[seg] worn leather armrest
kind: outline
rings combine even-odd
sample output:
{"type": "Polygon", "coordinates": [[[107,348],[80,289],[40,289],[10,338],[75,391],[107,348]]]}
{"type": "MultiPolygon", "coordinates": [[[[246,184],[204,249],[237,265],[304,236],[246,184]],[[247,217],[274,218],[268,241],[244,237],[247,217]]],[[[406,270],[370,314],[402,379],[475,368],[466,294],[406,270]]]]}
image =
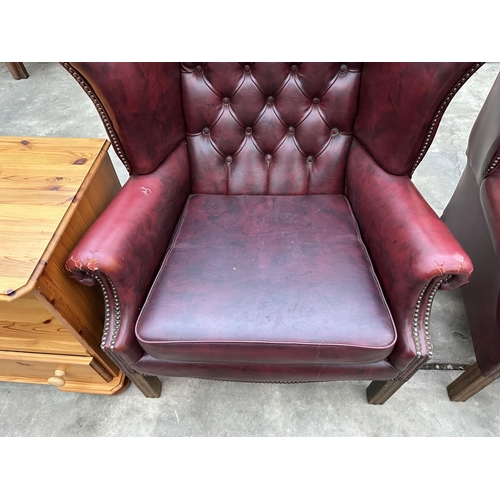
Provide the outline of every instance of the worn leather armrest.
{"type": "Polygon", "coordinates": [[[412,337],[416,320],[420,336],[421,352],[423,356],[431,352],[431,346],[425,342],[424,323],[430,319],[425,317],[425,309],[430,306],[433,297],[432,290],[438,284],[443,289],[454,289],[468,282],[473,269],[472,262],[451,232],[431,208],[408,177],[389,174],[373,160],[363,147],[354,141],[347,168],[347,195],[359,225],[363,240],[366,245],[396,326],[398,338],[393,355],[402,357],[395,365],[402,366],[419,352],[412,337]]]}
{"type": "Polygon", "coordinates": [[[189,192],[190,186],[189,168],[186,146],[183,141],[154,172],[144,175],[132,175],[114,199],[83,237],[67,259],[66,268],[71,277],[89,286],[99,282],[109,302],[110,332],[102,346],[105,350],[109,349],[122,358],[122,365],[134,363],[142,354],[142,349],[136,341],[134,332],[136,320],[165,252],[189,192]]]}

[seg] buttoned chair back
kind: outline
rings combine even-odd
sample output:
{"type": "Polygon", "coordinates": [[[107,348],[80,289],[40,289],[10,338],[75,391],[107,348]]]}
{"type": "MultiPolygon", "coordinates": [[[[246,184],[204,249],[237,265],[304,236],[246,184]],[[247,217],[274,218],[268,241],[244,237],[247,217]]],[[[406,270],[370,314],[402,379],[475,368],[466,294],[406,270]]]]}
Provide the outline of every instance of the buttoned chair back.
{"type": "Polygon", "coordinates": [[[148,396],[158,396],[158,375],[202,377],[231,380],[293,382],[323,380],[374,379],[368,390],[369,402],[381,404],[434,354],[429,331],[430,306],[438,289],[453,289],[467,282],[473,269],[468,256],[412,184],[411,175],[429,148],[448,103],[480,65],[476,63],[67,63],[63,64],[93,101],[117,153],[131,175],[114,201],[68,257],[67,271],[84,285],[100,284],[108,311],[101,347],[148,396]]]}

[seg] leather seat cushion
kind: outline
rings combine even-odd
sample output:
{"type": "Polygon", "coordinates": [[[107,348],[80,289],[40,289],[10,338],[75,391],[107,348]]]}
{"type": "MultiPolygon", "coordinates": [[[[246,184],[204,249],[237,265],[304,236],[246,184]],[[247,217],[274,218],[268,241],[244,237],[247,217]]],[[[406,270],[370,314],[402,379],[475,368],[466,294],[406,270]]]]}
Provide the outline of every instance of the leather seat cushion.
{"type": "Polygon", "coordinates": [[[383,360],[391,353],[396,339],[395,328],[347,199],[341,195],[271,196],[235,196],[196,194],[189,197],[166,256],[136,325],[136,335],[144,350],[154,358],[173,361],[253,363],[309,363],[334,364],[370,363],[383,360]]]}

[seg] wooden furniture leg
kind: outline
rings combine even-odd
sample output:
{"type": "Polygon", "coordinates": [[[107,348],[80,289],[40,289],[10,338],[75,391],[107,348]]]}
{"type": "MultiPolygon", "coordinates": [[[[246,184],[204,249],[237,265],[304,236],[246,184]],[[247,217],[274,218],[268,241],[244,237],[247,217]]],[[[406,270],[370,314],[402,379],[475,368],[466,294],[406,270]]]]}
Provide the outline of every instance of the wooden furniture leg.
{"type": "Polygon", "coordinates": [[[29,75],[23,63],[19,62],[7,62],[5,63],[7,67],[14,79],[18,80],[21,79],[26,79],[30,76],[29,75]]]}
{"type": "Polygon", "coordinates": [[[162,384],[158,377],[154,376],[147,376],[139,374],[127,374],[127,376],[137,387],[143,394],[145,396],[149,398],[159,398],[161,393],[162,384]]]}
{"type": "Polygon", "coordinates": [[[368,403],[371,404],[381,405],[385,403],[406,381],[396,381],[391,380],[387,381],[374,381],[367,387],[366,391],[368,403]]]}
{"type": "Polygon", "coordinates": [[[477,363],[476,362],[464,371],[464,373],[448,385],[447,389],[450,400],[457,402],[464,402],[492,383],[497,378],[484,377],[481,373],[477,363]]]}

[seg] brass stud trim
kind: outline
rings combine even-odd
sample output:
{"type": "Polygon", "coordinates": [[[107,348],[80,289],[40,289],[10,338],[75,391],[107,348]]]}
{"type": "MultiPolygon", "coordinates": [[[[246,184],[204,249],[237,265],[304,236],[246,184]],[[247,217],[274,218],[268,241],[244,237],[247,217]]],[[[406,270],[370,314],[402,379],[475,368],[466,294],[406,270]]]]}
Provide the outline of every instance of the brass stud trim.
{"type": "Polygon", "coordinates": [[[429,358],[433,356],[433,346],[431,342],[431,337],[429,332],[430,316],[430,312],[435,295],[441,284],[449,278],[449,277],[437,281],[432,288],[427,299],[425,310],[422,310],[422,305],[423,299],[431,283],[426,283],[417,300],[416,305],[414,310],[412,336],[415,346],[417,358],[422,357],[422,345],[420,335],[419,322],[423,319],[424,331],[424,341],[427,348],[429,358]],[[422,312],[425,311],[424,314],[422,319],[422,312]]]}
{"type": "Polygon", "coordinates": [[[446,98],[442,102],[435,114],[431,122],[431,124],[428,130],[422,146],[413,165],[410,175],[411,176],[425,155],[429,146],[430,146],[431,140],[437,129],[437,123],[440,119],[446,108],[456,93],[460,88],[472,75],[475,71],[481,67],[481,63],[476,63],[459,81],[448,94],[446,98]]]}
{"type": "Polygon", "coordinates": [[[499,154],[485,170],[483,177],[483,178],[485,177],[493,171],[497,166],[500,161],[500,156],[499,154]]]}
{"type": "Polygon", "coordinates": [[[93,90],[84,79],[69,63],[66,62],[61,64],[80,85],[87,94],[94,104],[101,118],[118,157],[123,163],[129,173],[131,174],[131,169],[123,151],[122,147],[117,136],[110,120],[100,100],[94,92],[93,90]]]}

